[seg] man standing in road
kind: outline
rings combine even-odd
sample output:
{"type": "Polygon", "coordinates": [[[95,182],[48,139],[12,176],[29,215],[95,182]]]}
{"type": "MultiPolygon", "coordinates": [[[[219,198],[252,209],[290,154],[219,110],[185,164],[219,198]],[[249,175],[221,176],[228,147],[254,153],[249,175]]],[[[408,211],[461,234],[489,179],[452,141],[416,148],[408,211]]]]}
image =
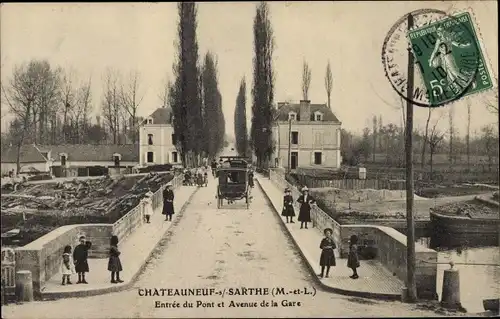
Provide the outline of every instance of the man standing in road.
{"type": "Polygon", "coordinates": [[[173,204],[174,198],[174,193],[172,189],[171,190],[172,184],[169,182],[166,186],[165,190],[163,192],[163,208],[162,215],[163,213],[166,217],[165,221],[170,221],[172,220],[172,216],[174,213],[174,202],[173,204]]]}

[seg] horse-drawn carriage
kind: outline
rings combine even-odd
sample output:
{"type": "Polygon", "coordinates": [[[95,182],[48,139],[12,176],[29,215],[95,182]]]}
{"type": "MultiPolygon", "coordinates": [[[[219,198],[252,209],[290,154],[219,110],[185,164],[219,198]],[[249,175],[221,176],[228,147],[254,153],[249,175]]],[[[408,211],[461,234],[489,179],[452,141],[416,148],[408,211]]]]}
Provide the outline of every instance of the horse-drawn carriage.
{"type": "Polygon", "coordinates": [[[250,197],[249,176],[249,169],[248,160],[243,157],[228,156],[226,157],[221,157],[222,160],[226,159],[218,169],[216,174],[218,179],[217,194],[216,193],[217,203],[217,208],[222,208],[224,200],[227,200],[229,204],[234,203],[235,200],[245,199],[247,209],[249,208],[251,196],[250,197]]]}

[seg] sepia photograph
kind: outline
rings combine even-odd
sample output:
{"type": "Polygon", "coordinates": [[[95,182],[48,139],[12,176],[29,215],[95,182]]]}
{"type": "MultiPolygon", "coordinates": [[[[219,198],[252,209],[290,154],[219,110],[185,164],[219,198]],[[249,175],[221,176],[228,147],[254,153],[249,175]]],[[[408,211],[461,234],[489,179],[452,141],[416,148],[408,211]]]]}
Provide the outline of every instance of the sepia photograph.
{"type": "Polygon", "coordinates": [[[377,1],[161,2],[97,2],[25,3],[5,2],[0,5],[1,105],[1,318],[17,319],[64,318],[240,318],[495,317],[500,315],[499,103],[498,98],[498,2],[493,0],[421,1],[377,1]]]}

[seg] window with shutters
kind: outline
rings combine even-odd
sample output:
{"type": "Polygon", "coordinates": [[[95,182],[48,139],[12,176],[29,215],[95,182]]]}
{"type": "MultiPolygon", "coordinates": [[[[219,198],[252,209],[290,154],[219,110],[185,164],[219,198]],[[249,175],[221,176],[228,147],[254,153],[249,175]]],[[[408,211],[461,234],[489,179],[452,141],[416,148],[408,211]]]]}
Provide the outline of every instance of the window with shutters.
{"type": "Polygon", "coordinates": [[[322,153],[320,152],[314,152],[314,164],[317,165],[321,165],[322,163],[322,153]]]}
{"type": "Polygon", "coordinates": [[[148,134],[148,145],[153,145],[153,134],[148,134]]]}
{"type": "Polygon", "coordinates": [[[299,143],[299,136],[298,132],[294,131],[292,132],[290,133],[292,133],[291,144],[295,144],[295,145],[299,143]]]}
{"type": "Polygon", "coordinates": [[[153,163],[154,161],[154,152],[147,152],[147,163],[153,163]]]}

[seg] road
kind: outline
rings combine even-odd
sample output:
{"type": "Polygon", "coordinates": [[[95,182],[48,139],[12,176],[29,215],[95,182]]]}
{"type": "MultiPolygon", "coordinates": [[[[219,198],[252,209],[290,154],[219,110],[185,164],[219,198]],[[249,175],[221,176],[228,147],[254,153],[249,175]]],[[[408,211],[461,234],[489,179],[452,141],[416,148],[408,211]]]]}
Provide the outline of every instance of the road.
{"type": "Polygon", "coordinates": [[[243,203],[217,210],[215,198],[215,181],[211,179],[208,187],[199,190],[170,235],[165,239],[133,288],[125,291],[98,296],[32,303],[2,307],[3,318],[102,318],[119,317],[140,318],[163,317],[299,317],[434,316],[435,312],[420,310],[414,305],[409,305],[398,302],[370,301],[365,299],[347,297],[322,291],[312,280],[312,275],[306,267],[299,254],[279,226],[278,218],[268,205],[262,192],[257,187],[253,191],[254,199],[248,211],[243,203]],[[213,288],[217,291],[225,291],[225,296],[190,297],[140,297],[139,292],[150,288],[213,288]],[[316,295],[260,296],[228,296],[230,287],[269,288],[283,287],[288,291],[307,288],[310,292],[316,289],[316,295]],[[279,306],[250,308],[229,307],[231,302],[270,302],[275,300],[279,306]],[[156,301],[167,303],[179,302],[180,308],[155,308],[156,301]],[[198,300],[208,303],[214,302],[214,307],[209,308],[195,307],[198,300]],[[301,302],[300,306],[283,307],[282,301],[301,302]],[[185,301],[193,302],[193,308],[181,308],[185,301]],[[217,307],[220,302],[224,302],[224,307],[217,307]]]}

